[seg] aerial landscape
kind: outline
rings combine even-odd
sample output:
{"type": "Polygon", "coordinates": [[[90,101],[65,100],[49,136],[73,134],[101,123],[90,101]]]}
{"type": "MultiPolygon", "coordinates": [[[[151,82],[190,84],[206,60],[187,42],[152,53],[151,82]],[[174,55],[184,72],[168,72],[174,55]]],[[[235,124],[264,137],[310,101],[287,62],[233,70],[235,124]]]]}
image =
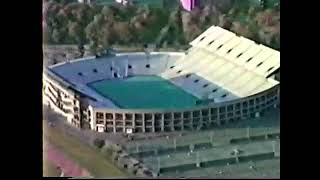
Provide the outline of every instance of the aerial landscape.
{"type": "Polygon", "coordinates": [[[280,0],[43,0],[43,132],[43,177],[121,178],[128,179],[137,177],[154,178],[280,178],[280,0]]]}

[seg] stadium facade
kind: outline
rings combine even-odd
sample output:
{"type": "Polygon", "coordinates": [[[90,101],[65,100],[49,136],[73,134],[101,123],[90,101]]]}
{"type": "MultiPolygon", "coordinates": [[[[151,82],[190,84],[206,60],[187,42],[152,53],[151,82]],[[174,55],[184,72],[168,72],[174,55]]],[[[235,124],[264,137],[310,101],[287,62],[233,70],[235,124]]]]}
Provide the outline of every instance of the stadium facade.
{"type": "Polygon", "coordinates": [[[43,74],[43,102],[67,118],[68,122],[79,128],[89,129],[100,132],[155,132],[189,130],[193,130],[222,125],[243,119],[260,116],[266,111],[279,105],[280,83],[272,76],[280,67],[280,52],[259,44],[216,26],[212,26],[190,43],[191,48],[184,53],[172,52],[152,52],[147,54],[143,52],[131,53],[117,53],[113,55],[88,57],[54,65],[46,68],[43,74]],[[199,100],[194,106],[185,108],[121,108],[113,100],[98,93],[89,87],[89,83],[105,80],[116,80],[139,75],[156,75],[162,78],[198,98],[199,100]]]}

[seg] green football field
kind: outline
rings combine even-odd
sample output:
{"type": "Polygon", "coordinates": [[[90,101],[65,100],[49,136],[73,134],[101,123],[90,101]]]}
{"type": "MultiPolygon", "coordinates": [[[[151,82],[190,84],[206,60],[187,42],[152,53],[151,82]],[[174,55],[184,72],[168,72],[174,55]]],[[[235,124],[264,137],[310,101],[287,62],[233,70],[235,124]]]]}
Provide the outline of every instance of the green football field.
{"type": "Polygon", "coordinates": [[[125,79],[106,80],[95,82],[88,85],[103,96],[107,98],[112,100],[116,105],[122,108],[144,109],[155,108],[183,108],[195,106],[196,102],[198,98],[186,92],[180,88],[174,85],[168,81],[160,77],[156,76],[136,76],[132,77],[129,77],[125,79]]]}

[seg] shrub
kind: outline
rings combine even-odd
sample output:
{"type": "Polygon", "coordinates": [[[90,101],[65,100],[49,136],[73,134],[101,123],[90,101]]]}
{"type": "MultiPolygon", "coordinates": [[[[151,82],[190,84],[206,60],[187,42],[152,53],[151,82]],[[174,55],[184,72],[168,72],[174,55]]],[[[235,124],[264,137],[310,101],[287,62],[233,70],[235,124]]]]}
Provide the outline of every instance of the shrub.
{"type": "Polygon", "coordinates": [[[95,138],[93,143],[95,144],[93,145],[100,149],[101,148],[105,145],[105,141],[101,139],[96,138],[96,140],[95,138]]]}

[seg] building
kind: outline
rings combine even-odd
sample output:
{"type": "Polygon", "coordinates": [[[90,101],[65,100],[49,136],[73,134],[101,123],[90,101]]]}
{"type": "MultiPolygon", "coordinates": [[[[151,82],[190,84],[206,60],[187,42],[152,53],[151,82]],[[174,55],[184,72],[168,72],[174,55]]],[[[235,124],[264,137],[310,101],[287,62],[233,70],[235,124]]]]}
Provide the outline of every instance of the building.
{"type": "MultiPolygon", "coordinates": [[[[88,57],[54,65],[45,69],[43,76],[43,102],[66,117],[68,122],[80,128],[88,128],[94,131],[112,133],[120,132],[125,134],[129,130],[133,132],[156,132],[190,130],[219,126],[252,117],[258,117],[266,111],[279,105],[280,89],[280,82],[273,78],[273,74],[280,69],[280,52],[240,36],[216,26],[212,26],[190,43],[191,47],[186,53],[168,52],[152,52],[147,57],[144,52],[132,53],[120,53],[110,56],[88,57]],[[88,86],[90,83],[103,80],[110,81],[117,81],[121,78],[139,75],[156,75],[198,98],[200,102],[189,107],[135,108],[127,108],[118,105],[114,99],[102,95],[88,86]]],[[[128,98],[135,98],[128,94],[124,94],[128,98]]]]}

